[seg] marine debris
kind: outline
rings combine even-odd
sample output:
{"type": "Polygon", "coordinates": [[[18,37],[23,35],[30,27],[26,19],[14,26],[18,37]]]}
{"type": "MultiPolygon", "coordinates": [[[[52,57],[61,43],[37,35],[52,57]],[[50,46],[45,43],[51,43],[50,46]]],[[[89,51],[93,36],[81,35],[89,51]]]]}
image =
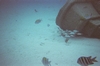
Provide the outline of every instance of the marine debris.
{"type": "Polygon", "coordinates": [[[39,24],[42,20],[43,19],[37,19],[35,22],[35,24],[39,24]]]}

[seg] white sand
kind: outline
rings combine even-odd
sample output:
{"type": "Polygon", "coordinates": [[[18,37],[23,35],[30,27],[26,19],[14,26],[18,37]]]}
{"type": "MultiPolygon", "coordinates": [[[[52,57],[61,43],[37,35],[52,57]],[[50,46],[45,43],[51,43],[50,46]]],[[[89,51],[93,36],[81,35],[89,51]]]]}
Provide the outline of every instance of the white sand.
{"type": "Polygon", "coordinates": [[[66,44],[65,39],[65,38],[61,36],[60,35],[57,31],[58,31],[57,24],[56,26],[55,20],[59,10],[63,5],[57,4],[59,3],[52,4],[34,3],[36,4],[30,3],[23,3],[18,4],[12,3],[4,3],[0,5],[0,66],[43,66],[42,62],[41,61],[43,57],[47,57],[51,62],[51,66],[79,66],[81,65],[77,64],[77,59],[82,56],[88,56],[97,57],[98,62],[90,66],[99,66],[100,64],[99,59],[100,61],[100,39],[87,38],[83,37],[75,38],[70,38],[68,42],[66,44]],[[42,20],[39,24],[35,24],[35,20],[37,20],[38,19],[42,19],[42,20]],[[35,9],[39,12],[35,12],[34,10],[35,9]],[[49,24],[50,26],[47,25],[49,24]]]}

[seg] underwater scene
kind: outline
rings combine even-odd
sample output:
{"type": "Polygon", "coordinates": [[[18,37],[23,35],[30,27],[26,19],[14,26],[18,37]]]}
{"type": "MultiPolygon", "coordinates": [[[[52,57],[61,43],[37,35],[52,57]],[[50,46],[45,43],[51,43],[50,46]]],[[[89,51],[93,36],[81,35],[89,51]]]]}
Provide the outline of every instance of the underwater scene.
{"type": "MultiPolygon", "coordinates": [[[[91,2],[87,2],[86,0],[0,0],[0,66],[99,66],[100,64],[100,18],[99,20],[100,14],[100,13],[99,9],[97,7],[98,11],[93,7],[92,8],[91,2]],[[80,5],[80,1],[82,2],[80,5]]],[[[99,4],[100,6],[100,1],[99,4]]]]}

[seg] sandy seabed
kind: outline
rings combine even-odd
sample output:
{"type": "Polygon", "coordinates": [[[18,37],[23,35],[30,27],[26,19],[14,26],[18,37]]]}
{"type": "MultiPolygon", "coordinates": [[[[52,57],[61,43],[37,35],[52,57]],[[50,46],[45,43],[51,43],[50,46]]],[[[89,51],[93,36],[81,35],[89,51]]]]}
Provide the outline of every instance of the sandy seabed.
{"type": "Polygon", "coordinates": [[[66,44],[65,39],[65,38],[60,35],[58,28],[55,21],[56,19],[56,17],[62,5],[57,4],[53,5],[54,4],[49,4],[35,3],[37,4],[28,3],[18,4],[20,5],[13,3],[3,3],[5,4],[0,4],[0,42],[0,66],[43,66],[42,62],[41,61],[43,57],[47,57],[51,62],[51,66],[81,66],[77,63],[77,59],[82,56],[88,56],[97,57],[98,62],[97,62],[90,66],[99,66],[100,64],[99,62],[100,58],[100,39],[93,38],[79,37],[70,38],[66,44]],[[37,23],[39,24],[34,24],[37,19],[41,19],[41,22],[37,23]]]}

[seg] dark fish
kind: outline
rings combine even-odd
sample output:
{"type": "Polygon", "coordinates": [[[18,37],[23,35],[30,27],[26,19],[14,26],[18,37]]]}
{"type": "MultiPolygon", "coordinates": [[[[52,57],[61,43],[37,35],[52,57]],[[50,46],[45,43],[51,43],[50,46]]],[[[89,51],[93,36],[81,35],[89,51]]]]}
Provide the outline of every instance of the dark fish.
{"type": "Polygon", "coordinates": [[[42,20],[43,19],[37,19],[35,22],[35,24],[39,24],[42,20]]]}
{"type": "Polygon", "coordinates": [[[82,66],[87,66],[93,64],[95,63],[93,62],[98,62],[96,59],[95,61],[96,57],[92,58],[91,57],[91,56],[87,57],[82,57],[78,58],[77,63],[81,65],[82,66]]]}
{"type": "Polygon", "coordinates": [[[51,24],[47,24],[48,28],[50,25],[51,24]]]}
{"type": "Polygon", "coordinates": [[[39,12],[35,9],[34,10],[35,12],[39,12]]]}
{"type": "Polygon", "coordinates": [[[51,63],[52,62],[47,59],[49,58],[43,57],[42,60],[43,65],[46,66],[51,66],[50,62],[51,63]]]}

